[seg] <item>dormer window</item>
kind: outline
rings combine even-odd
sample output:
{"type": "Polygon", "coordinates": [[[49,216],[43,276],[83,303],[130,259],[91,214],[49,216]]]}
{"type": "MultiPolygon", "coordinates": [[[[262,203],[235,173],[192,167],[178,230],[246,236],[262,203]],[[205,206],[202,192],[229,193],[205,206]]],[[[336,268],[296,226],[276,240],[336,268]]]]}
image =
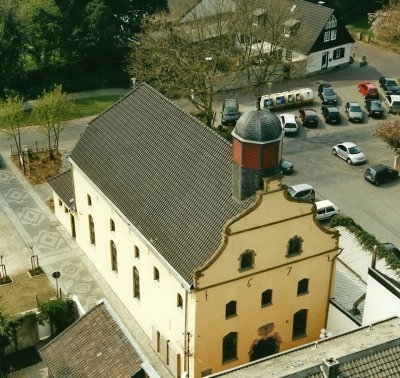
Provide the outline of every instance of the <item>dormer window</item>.
{"type": "Polygon", "coordinates": [[[325,29],[329,29],[336,28],[337,26],[337,20],[335,16],[333,15],[332,15],[326,24],[325,29]]]}
{"type": "Polygon", "coordinates": [[[284,24],[284,36],[287,38],[295,34],[300,24],[300,21],[295,19],[288,19],[284,24]]]}

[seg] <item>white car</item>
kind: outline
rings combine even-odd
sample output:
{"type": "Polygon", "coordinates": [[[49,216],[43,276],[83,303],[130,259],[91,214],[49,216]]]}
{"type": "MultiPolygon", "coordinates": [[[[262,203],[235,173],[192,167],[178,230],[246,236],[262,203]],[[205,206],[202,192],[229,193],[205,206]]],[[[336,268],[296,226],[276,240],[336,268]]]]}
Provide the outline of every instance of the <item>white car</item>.
{"type": "Polygon", "coordinates": [[[361,151],[357,145],[351,142],[344,142],[333,146],[332,150],[332,154],[341,158],[349,164],[361,164],[366,162],[366,157],[362,151],[361,151]]]}
{"type": "Polygon", "coordinates": [[[315,191],[314,189],[311,185],[304,183],[300,184],[294,185],[287,189],[287,192],[290,197],[297,199],[314,201],[315,199],[315,191]]]}
{"type": "Polygon", "coordinates": [[[316,219],[321,220],[326,220],[332,217],[333,215],[340,214],[340,209],[334,204],[331,201],[327,200],[320,200],[322,201],[317,201],[315,202],[316,208],[316,219]]]}
{"type": "Polygon", "coordinates": [[[385,98],[385,103],[388,108],[389,113],[391,113],[395,114],[400,113],[400,95],[387,95],[385,98]]]}
{"type": "Polygon", "coordinates": [[[295,116],[289,113],[285,113],[280,115],[280,119],[283,131],[286,134],[296,135],[298,131],[298,127],[295,116]]]}

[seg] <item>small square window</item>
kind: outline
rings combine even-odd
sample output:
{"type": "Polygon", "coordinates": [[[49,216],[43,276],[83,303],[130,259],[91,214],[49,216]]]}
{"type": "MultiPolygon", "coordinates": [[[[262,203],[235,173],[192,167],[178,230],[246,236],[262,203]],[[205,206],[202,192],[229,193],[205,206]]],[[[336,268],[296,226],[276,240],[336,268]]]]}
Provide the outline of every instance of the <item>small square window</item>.
{"type": "Polygon", "coordinates": [[[90,195],[88,193],[87,196],[87,202],[88,206],[92,206],[92,200],[90,195]]]}
{"type": "Polygon", "coordinates": [[[114,223],[113,219],[110,218],[110,231],[115,231],[115,221],[114,223]]]}
{"type": "Polygon", "coordinates": [[[263,291],[261,298],[261,307],[264,307],[272,304],[272,290],[270,289],[263,291]]]}
{"type": "Polygon", "coordinates": [[[58,205],[61,206],[62,206],[62,202],[61,199],[58,199],[58,205]]]}
{"type": "Polygon", "coordinates": [[[65,205],[64,207],[64,212],[67,213],[68,213],[68,209],[65,205]]]}
{"type": "Polygon", "coordinates": [[[306,278],[303,279],[299,281],[298,282],[297,295],[301,295],[309,293],[308,292],[308,288],[309,280],[306,278]]]}
{"type": "Polygon", "coordinates": [[[155,266],[153,269],[153,277],[155,281],[159,281],[160,277],[159,275],[159,271],[155,266]]]}
{"type": "Polygon", "coordinates": [[[183,307],[183,300],[181,295],[179,294],[177,294],[177,307],[178,307],[182,309],[183,307]]]}
{"type": "Polygon", "coordinates": [[[135,244],[134,249],[134,257],[139,259],[140,257],[140,253],[139,249],[135,244]]]}

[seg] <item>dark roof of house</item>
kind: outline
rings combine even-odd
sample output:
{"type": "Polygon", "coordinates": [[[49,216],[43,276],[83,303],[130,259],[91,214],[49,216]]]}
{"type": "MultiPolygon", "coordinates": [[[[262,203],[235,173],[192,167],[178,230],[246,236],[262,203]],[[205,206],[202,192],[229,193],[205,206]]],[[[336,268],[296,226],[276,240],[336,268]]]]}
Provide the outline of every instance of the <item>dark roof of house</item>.
{"type": "Polygon", "coordinates": [[[340,45],[354,42],[354,40],[344,26],[341,26],[340,20],[338,20],[338,30],[336,40],[328,42],[323,42],[323,34],[324,28],[329,19],[334,13],[334,9],[329,8],[321,5],[302,0],[293,0],[293,5],[295,5],[291,14],[291,18],[300,21],[300,26],[296,34],[296,45],[293,49],[307,55],[314,51],[318,51],[340,45]]]}
{"type": "Polygon", "coordinates": [[[225,223],[231,218],[250,206],[252,199],[240,202],[232,197],[232,148],[229,142],[148,85],[143,83],[109,109],[91,121],[70,155],[71,162],[77,165],[126,218],[133,225],[150,241],[166,260],[183,278],[190,286],[193,282],[192,272],[210,258],[222,241],[221,232],[225,223]]]}
{"type": "Polygon", "coordinates": [[[98,378],[121,377],[132,377],[140,371],[143,362],[135,349],[121,329],[105,304],[101,302],[95,306],[63,332],[43,347],[40,351],[42,357],[47,366],[52,377],[94,377],[98,378]]]}
{"type": "Polygon", "coordinates": [[[48,180],[48,182],[63,202],[70,208],[74,206],[75,198],[74,190],[73,185],[72,174],[71,169],[67,171],[62,173],[48,180]]]}

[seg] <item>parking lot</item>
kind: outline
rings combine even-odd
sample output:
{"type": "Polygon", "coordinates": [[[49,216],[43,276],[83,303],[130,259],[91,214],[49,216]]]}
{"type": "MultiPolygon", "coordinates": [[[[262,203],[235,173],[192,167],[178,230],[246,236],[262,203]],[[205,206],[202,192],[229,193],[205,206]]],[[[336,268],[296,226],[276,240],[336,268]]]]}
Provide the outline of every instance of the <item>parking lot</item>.
{"type": "MultiPolygon", "coordinates": [[[[400,236],[397,231],[400,220],[400,209],[398,202],[400,187],[400,180],[377,187],[365,181],[363,177],[364,170],[369,166],[382,163],[392,167],[394,162],[394,152],[373,134],[380,120],[369,118],[364,106],[364,98],[358,91],[357,84],[361,81],[370,81],[377,85],[379,77],[386,75],[400,78],[399,56],[390,52],[386,52],[362,42],[356,42],[355,47],[356,61],[346,68],[289,83],[292,89],[309,87],[313,89],[315,96],[314,104],[306,106],[316,109],[319,119],[317,128],[303,128],[298,118],[299,131],[297,136],[284,136],[283,156],[294,163],[295,171],[292,175],[284,177],[284,184],[289,185],[301,183],[311,184],[316,190],[317,199],[328,199],[340,207],[343,213],[351,217],[367,231],[375,235],[381,242],[390,241],[400,246],[400,236]],[[318,85],[324,82],[330,82],[338,94],[338,105],[342,118],[340,125],[330,125],[325,123],[320,113],[321,102],[317,95],[318,85]],[[367,157],[367,163],[359,165],[349,165],[343,160],[333,156],[332,146],[347,141],[356,143],[367,157]],[[348,122],[343,105],[348,101],[358,101],[363,109],[363,120],[360,124],[348,122]],[[367,65],[360,66],[357,57],[367,56],[367,65]]],[[[228,96],[238,98],[242,113],[256,108],[256,95],[248,89],[223,94],[221,98],[228,96]]],[[[298,117],[299,107],[295,107],[272,112],[279,116],[282,113],[290,113],[298,117]]],[[[288,90],[286,82],[273,85],[271,93],[288,90]]],[[[216,113],[220,110],[217,98],[215,105],[216,113]]],[[[384,98],[383,92],[379,87],[380,99],[384,98]]],[[[385,107],[385,119],[389,115],[385,107]]]]}

